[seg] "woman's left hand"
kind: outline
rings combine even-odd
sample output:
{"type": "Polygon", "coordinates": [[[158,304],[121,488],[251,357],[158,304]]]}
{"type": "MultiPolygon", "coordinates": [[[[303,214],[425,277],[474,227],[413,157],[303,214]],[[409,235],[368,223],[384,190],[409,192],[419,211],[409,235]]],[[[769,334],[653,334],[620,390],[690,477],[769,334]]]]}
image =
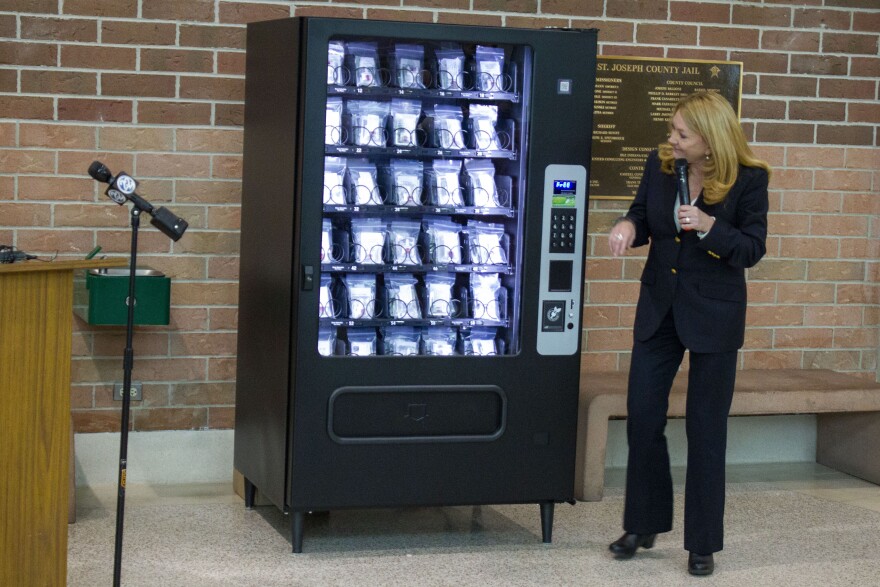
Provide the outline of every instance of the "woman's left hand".
{"type": "Polygon", "coordinates": [[[692,205],[683,205],[679,207],[678,215],[678,219],[681,226],[682,230],[696,230],[703,233],[707,232],[711,229],[715,222],[714,218],[705,213],[697,207],[692,205]]]}

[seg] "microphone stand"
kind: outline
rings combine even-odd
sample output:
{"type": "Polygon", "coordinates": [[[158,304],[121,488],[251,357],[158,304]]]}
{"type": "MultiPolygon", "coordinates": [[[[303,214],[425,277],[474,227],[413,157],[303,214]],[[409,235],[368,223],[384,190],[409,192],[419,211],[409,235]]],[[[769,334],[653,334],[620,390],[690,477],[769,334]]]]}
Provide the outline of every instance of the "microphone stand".
{"type": "Polygon", "coordinates": [[[127,456],[131,398],[130,393],[133,365],[133,339],[136,280],[138,229],[139,230],[141,209],[136,205],[131,208],[131,240],[127,308],[126,339],[123,362],[123,372],[121,429],[118,484],[113,583],[114,587],[119,587],[121,583],[121,570],[125,499],[127,464],[127,456]]]}
{"type": "Polygon", "coordinates": [[[121,206],[128,201],[132,202],[131,215],[131,242],[127,306],[126,345],[124,349],[121,428],[117,504],[113,583],[114,587],[119,587],[121,582],[121,570],[127,464],[127,456],[131,398],[130,394],[133,366],[133,340],[137,260],[138,233],[141,214],[145,212],[151,215],[151,224],[175,242],[181,238],[188,226],[187,222],[163,207],[156,208],[134,192],[138,181],[123,172],[114,177],[106,166],[95,160],[88,169],[89,175],[97,181],[108,183],[107,195],[121,206]]]}

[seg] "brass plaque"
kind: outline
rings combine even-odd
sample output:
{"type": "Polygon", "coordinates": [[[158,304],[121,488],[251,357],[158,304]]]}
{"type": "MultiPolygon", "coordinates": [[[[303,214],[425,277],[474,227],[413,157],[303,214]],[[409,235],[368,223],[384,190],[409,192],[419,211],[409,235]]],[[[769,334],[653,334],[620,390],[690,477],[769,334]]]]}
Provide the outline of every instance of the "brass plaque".
{"type": "Polygon", "coordinates": [[[667,124],[670,113],[681,97],[698,90],[718,91],[730,102],[739,117],[740,113],[742,74],[742,62],[719,61],[678,60],[655,58],[600,56],[597,62],[590,184],[590,199],[632,199],[637,192],[648,153],[666,139],[668,132],[667,124]]]}

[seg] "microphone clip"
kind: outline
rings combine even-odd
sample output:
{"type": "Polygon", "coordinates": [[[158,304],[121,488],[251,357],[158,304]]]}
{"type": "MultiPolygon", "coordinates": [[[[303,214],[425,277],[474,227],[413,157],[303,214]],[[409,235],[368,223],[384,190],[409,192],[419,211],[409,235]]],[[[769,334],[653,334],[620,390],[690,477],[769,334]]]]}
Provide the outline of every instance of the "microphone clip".
{"type": "MultiPolygon", "coordinates": [[[[106,193],[112,200],[118,204],[122,205],[134,195],[138,182],[133,178],[124,172],[120,172],[116,177],[112,179],[106,193]]],[[[149,213],[151,210],[141,210],[149,213]]]]}

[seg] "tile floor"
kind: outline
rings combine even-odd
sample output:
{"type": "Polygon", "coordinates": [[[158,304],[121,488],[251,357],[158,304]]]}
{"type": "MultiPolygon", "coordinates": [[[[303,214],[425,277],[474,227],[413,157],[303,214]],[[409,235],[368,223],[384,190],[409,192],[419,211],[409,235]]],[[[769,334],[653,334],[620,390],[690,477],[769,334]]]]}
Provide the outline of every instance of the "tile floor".
{"type": "MultiPolygon", "coordinates": [[[[844,503],[880,512],[880,486],[868,482],[815,463],[770,463],[766,464],[742,465],[727,466],[727,482],[729,487],[747,483],[761,483],[773,488],[787,490],[829,501],[844,503]]],[[[625,469],[615,468],[606,470],[606,491],[616,489],[622,490],[625,483],[625,469]]],[[[673,478],[677,487],[684,485],[684,467],[674,467],[673,478]]]]}
{"type": "MultiPolygon", "coordinates": [[[[862,480],[814,463],[771,463],[750,465],[734,465],[728,467],[727,481],[730,486],[746,483],[762,483],[772,488],[788,490],[833,502],[838,502],[880,512],[880,486],[862,480]]],[[[146,485],[130,484],[126,493],[126,505],[176,505],[206,503],[243,503],[240,497],[236,495],[231,482],[179,485],[146,485]]],[[[77,487],[77,512],[102,508],[112,512],[116,509],[116,486],[77,487]]],[[[625,469],[613,468],[606,471],[606,492],[622,491],[625,478],[625,469]]],[[[673,478],[677,487],[684,484],[684,468],[674,467],[673,478]]]]}
{"type": "MultiPolygon", "coordinates": [[[[290,554],[288,518],[271,505],[247,511],[230,484],[130,485],[127,491],[123,585],[218,586],[374,586],[441,586],[476,585],[480,587],[567,585],[690,587],[697,580],[703,585],[741,587],[880,585],[880,487],[813,463],[735,465],[729,468],[725,550],[716,557],[716,573],[708,578],[693,578],[686,573],[681,531],[683,469],[672,469],[676,487],[676,517],[674,531],[659,537],[654,548],[629,561],[612,561],[606,545],[619,534],[624,470],[610,469],[606,477],[606,497],[600,502],[557,506],[552,545],[541,544],[537,505],[342,511],[307,521],[303,555],[290,554]]],[[[78,523],[69,527],[68,586],[110,585],[116,500],[116,486],[78,488],[78,523]]]]}

